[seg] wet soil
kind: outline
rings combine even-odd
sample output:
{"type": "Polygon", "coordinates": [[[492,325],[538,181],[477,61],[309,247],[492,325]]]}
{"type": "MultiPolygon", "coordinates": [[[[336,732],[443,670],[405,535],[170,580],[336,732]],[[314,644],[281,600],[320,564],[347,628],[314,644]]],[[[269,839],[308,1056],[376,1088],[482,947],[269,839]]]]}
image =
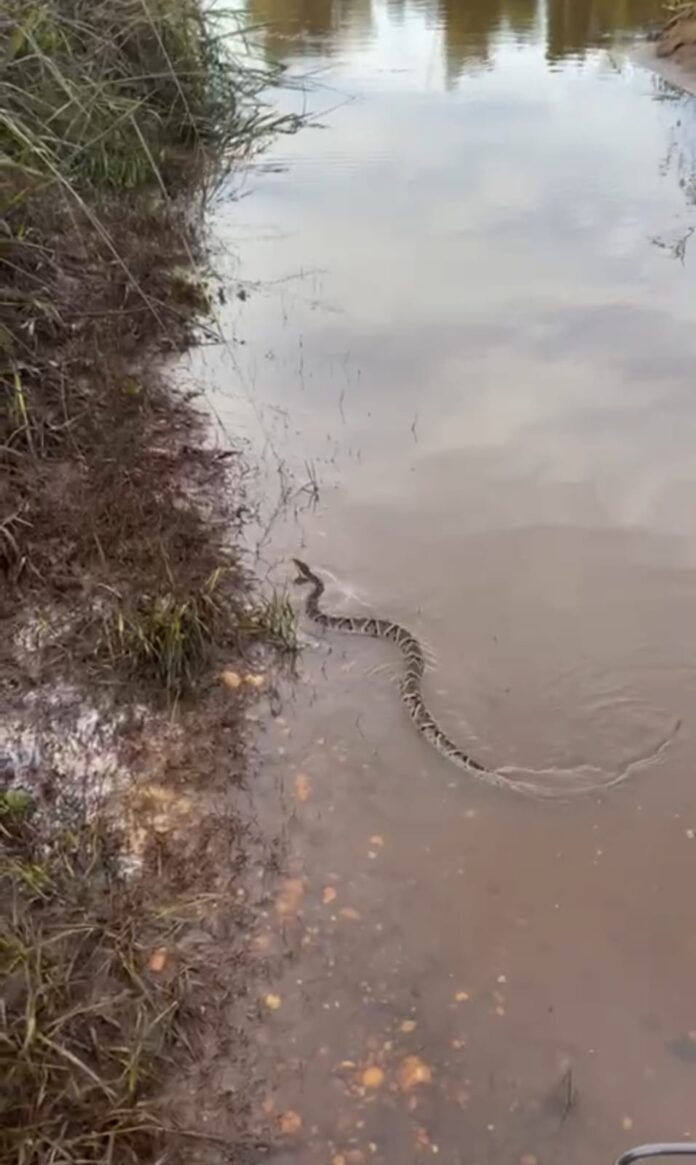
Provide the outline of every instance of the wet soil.
{"type": "Polygon", "coordinates": [[[686,71],[696,74],[696,6],[686,4],[680,11],[676,12],[661,31],[656,41],[656,54],[659,59],[667,59],[674,62],[686,71]]]}
{"type": "Polygon", "coordinates": [[[268,684],[261,631],[251,615],[256,596],[236,543],[245,512],[244,469],[237,452],[219,441],[166,360],[200,337],[210,300],[194,268],[201,255],[189,194],[180,201],[147,193],[108,197],[82,214],[50,195],[20,212],[28,217],[4,243],[3,327],[22,353],[3,367],[0,461],[0,819],[6,1077],[0,1153],[3,1163],[43,1161],[59,1152],[65,1161],[219,1161],[256,1152],[273,1137],[265,1115],[256,1107],[248,1054],[266,968],[248,952],[249,899],[258,897],[264,873],[276,865],[274,838],[255,831],[243,789],[248,773],[246,711],[268,684]],[[59,1063],[43,1064],[38,1049],[60,1031],[59,1063]],[[25,797],[30,806],[16,823],[10,807],[25,797]],[[55,967],[41,956],[45,945],[62,954],[55,967]]]}
{"type": "Polygon", "coordinates": [[[692,95],[696,94],[696,9],[691,5],[685,5],[662,26],[643,44],[636,51],[636,60],[645,66],[652,69],[668,83],[692,95]]]}

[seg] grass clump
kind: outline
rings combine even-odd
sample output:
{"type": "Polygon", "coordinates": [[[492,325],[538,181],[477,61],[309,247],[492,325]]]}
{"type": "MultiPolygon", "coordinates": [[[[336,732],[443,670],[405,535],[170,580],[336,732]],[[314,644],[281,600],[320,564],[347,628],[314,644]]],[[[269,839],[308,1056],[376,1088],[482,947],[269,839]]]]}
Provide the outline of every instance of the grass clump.
{"type": "Polygon", "coordinates": [[[29,814],[33,805],[33,799],[28,791],[18,788],[0,791],[0,821],[4,818],[11,819],[21,819],[29,814]]]}
{"type": "Polygon", "coordinates": [[[270,595],[262,599],[252,610],[247,629],[249,634],[261,638],[281,652],[287,654],[295,654],[300,650],[297,632],[297,618],[288,594],[274,588],[270,595]]]}
{"type": "Polygon", "coordinates": [[[283,125],[260,106],[259,92],[273,77],[271,69],[253,67],[244,51],[244,31],[237,17],[198,0],[7,0],[0,20],[3,33],[0,78],[0,156],[3,168],[24,185],[24,193],[47,181],[73,188],[127,189],[172,176],[170,161],[178,171],[182,148],[204,147],[217,166],[230,155],[236,158],[254,148],[270,124],[283,125]]]}
{"type": "Polygon", "coordinates": [[[217,571],[202,590],[182,599],[170,592],[153,597],[142,597],[137,605],[129,611],[118,609],[109,616],[105,623],[103,643],[114,662],[123,664],[134,674],[149,676],[165,689],[170,698],[175,698],[193,686],[207,663],[215,629],[220,623],[224,608],[216,599],[215,593],[219,576],[217,571]]]}
{"type": "MultiPolygon", "coordinates": [[[[118,607],[104,618],[100,648],[114,664],[132,675],[149,677],[173,700],[191,691],[209,663],[218,631],[223,637],[230,629],[230,606],[220,589],[227,572],[218,569],[200,590],[182,598],[169,591],[154,597],[142,597],[137,604],[128,610],[118,607]]],[[[296,615],[288,595],[274,589],[269,596],[263,598],[246,611],[236,606],[233,623],[236,634],[250,642],[259,641],[284,655],[295,655],[299,650],[296,615]]]]}
{"type": "Polygon", "coordinates": [[[29,815],[3,815],[1,826],[0,890],[3,903],[0,962],[4,983],[4,1028],[0,1057],[4,1084],[0,1110],[0,1162],[4,1165],[122,1163],[153,1159],[160,1135],[155,1118],[142,1099],[175,1038],[178,1003],[175,981],[148,973],[146,932],[149,916],[145,902],[118,877],[108,836],[99,826],[81,827],[55,836],[50,847],[41,841],[29,815]]]}

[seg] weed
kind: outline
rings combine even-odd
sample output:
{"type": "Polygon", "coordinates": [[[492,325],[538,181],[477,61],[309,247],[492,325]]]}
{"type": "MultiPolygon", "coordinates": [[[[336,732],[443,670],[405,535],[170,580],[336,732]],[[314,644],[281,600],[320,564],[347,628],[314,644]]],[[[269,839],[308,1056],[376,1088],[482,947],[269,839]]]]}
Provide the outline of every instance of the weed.
{"type": "Polygon", "coordinates": [[[8,0],[2,17],[3,47],[0,56],[0,155],[4,169],[11,173],[13,202],[21,201],[48,182],[72,191],[86,188],[132,190],[148,182],[164,183],[181,169],[181,151],[200,148],[216,167],[257,148],[270,130],[293,128],[289,119],[274,117],[260,102],[261,91],[278,76],[271,66],[252,65],[239,16],[195,0],[76,0],[67,5],[61,0],[8,0]]]}
{"type": "Polygon", "coordinates": [[[299,649],[297,634],[297,619],[290,599],[286,591],[277,591],[275,587],[270,597],[262,600],[251,612],[247,629],[250,634],[261,637],[278,650],[291,654],[297,653],[299,649]]]}
{"type": "MultiPolygon", "coordinates": [[[[293,130],[298,122],[273,115],[261,102],[262,90],[279,76],[275,69],[250,62],[240,21],[208,0],[5,0],[0,18],[0,569],[10,583],[0,620],[22,618],[25,592],[35,606],[65,606],[70,625],[50,662],[72,679],[93,656],[94,611],[101,610],[100,647],[114,666],[155,682],[174,699],[201,675],[217,633],[238,633],[236,579],[226,541],[224,473],[212,453],[196,442],[196,416],[155,371],[158,354],[187,346],[196,314],[209,309],[207,290],[197,271],[202,252],[199,209],[232,162],[262,147],[273,131],[293,130]]],[[[31,799],[19,789],[0,794],[0,971],[5,976],[0,1053],[4,1089],[0,1107],[0,1165],[121,1165],[163,1159],[161,1128],[147,1098],[163,1081],[173,1051],[184,1043],[178,1024],[186,977],[150,974],[147,952],[170,936],[171,908],[138,881],[123,881],[113,859],[113,841],[99,823],[38,830],[31,799]]],[[[278,603],[247,630],[291,642],[291,624],[278,603]]],[[[157,884],[164,879],[166,848],[158,834],[157,884]]],[[[0,650],[12,655],[13,633],[2,627],[0,650]]],[[[220,736],[220,721],[211,714],[210,740],[220,736]]],[[[201,741],[193,731],[192,759],[201,741]]]]}
{"type": "Polygon", "coordinates": [[[209,646],[222,610],[215,597],[218,576],[214,576],[201,591],[180,599],[171,592],[152,597],[144,597],[130,610],[119,609],[107,618],[104,625],[103,643],[114,662],[125,664],[130,671],[142,675],[149,675],[160,683],[171,697],[178,696],[195,682],[207,661],[209,646]]]}
{"type": "Polygon", "coordinates": [[[298,494],[306,494],[309,498],[312,505],[316,506],[320,498],[320,488],[316,468],[313,462],[305,461],[305,467],[307,475],[307,481],[298,489],[298,494]]]}
{"type": "MultiPolygon", "coordinates": [[[[194,210],[231,163],[262,147],[274,131],[294,128],[297,123],[270,113],[260,96],[281,74],[251,56],[239,16],[201,0],[10,0],[0,16],[0,363],[0,466],[6,482],[0,510],[0,567],[17,587],[73,593],[95,577],[122,597],[104,636],[111,658],[178,694],[198,675],[206,660],[219,605],[204,581],[217,558],[217,536],[195,519],[195,506],[182,500],[176,447],[153,459],[152,446],[172,445],[169,433],[183,420],[143,354],[155,348],[182,349],[192,340],[194,319],[210,310],[210,296],[198,269],[200,222],[194,210]]],[[[205,452],[196,449],[197,464],[204,466],[205,452]]]]}
{"type": "Polygon", "coordinates": [[[33,807],[33,799],[30,793],[19,788],[0,791],[0,819],[9,818],[21,819],[29,816],[33,807]]]}
{"type": "Polygon", "coordinates": [[[5,985],[4,1035],[0,1054],[4,1083],[0,1140],[1,1165],[39,1165],[52,1160],[68,1164],[148,1160],[158,1133],[156,1118],[143,1099],[147,1085],[175,1036],[178,1004],[176,981],[161,983],[146,973],[143,948],[149,917],[143,901],[135,898],[114,873],[110,841],[100,826],[85,827],[55,838],[48,857],[32,830],[13,828],[3,816],[4,851],[0,864],[4,903],[0,965],[5,985]]]}

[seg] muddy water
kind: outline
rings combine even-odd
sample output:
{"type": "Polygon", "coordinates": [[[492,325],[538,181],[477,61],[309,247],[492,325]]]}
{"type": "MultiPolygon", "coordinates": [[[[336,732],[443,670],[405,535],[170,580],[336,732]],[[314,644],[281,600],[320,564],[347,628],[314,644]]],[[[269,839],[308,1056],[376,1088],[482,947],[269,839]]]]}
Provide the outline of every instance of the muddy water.
{"type": "Polygon", "coordinates": [[[638,1140],[696,1136],[696,566],[696,256],[690,253],[695,108],[631,62],[637,32],[660,13],[650,0],[425,2],[249,0],[254,19],[273,22],[265,40],[304,84],[283,102],[314,115],[313,127],[278,142],[245,179],[244,198],[218,208],[220,258],[245,291],[220,310],[229,349],[207,348],[195,362],[224,425],[247,438],[262,466],[267,503],[256,532],[257,567],[277,583],[289,577],[286,555],[297,551],[328,574],[327,606],[402,620],[429,644],[437,661],[425,687],[442,725],[484,762],[529,770],[592,765],[600,781],[677,733],[661,756],[617,787],[567,802],[540,803],[488,789],[447,764],[413,733],[391,679],[374,666],[397,662],[390,645],[318,633],[306,623],[299,683],[287,690],[284,712],[262,735],[261,809],[284,835],[289,880],[260,923],[260,942],[285,952],[258,1051],[268,1114],[285,1131],[288,1159],[301,1162],[518,1161],[601,1163],[638,1140]]]}

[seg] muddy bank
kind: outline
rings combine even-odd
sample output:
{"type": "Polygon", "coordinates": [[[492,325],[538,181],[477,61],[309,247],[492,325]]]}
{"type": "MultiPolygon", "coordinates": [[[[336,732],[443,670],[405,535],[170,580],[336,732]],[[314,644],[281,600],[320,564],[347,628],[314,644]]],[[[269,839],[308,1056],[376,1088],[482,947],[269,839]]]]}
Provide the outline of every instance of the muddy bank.
{"type": "Polygon", "coordinates": [[[688,4],[678,9],[668,22],[645,44],[636,51],[636,57],[639,63],[653,70],[666,81],[688,93],[696,94],[696,6],[688,4]]]}
{"type": "Polygon", "coordinates": [[[679,8],[658,35],[655,46],[656,54],[660,60],[669,60],[696,76],[696,5],[688,4],[679,8]]]}
{"type": "Polygon", "coordinates": [[[235,538],[246,516],[243,467],[234,449],[214,441],[190,394],[172,380],[164,361],[198,340],[217,338],[213,304],[236,288],[202,279],[205,197],[226,170],[281,124],[261,108],[258,91],[274,79],[270,71],[239,64],[228,49],[230,32],[192,0],[167,0],[153,8],[107,3],[78,5],[69,20],[61,4],[11,4],[3,17],[0,242],[3,264],[0,291],[0,823],[6,1024],[1,1162],[47,1161],[215,1160],[265,1142],[273,1132],[251,1117],[254,1088],[245,1048],[257,1011],[258,973],[246,941],[251,899],[263,898],[263,871],[275,861],[273,844],[253,830],[240,807],[247,768],[245,725],[249,704],[267,691],[267,649],[291,633],[256,596],[235,538]]]}

